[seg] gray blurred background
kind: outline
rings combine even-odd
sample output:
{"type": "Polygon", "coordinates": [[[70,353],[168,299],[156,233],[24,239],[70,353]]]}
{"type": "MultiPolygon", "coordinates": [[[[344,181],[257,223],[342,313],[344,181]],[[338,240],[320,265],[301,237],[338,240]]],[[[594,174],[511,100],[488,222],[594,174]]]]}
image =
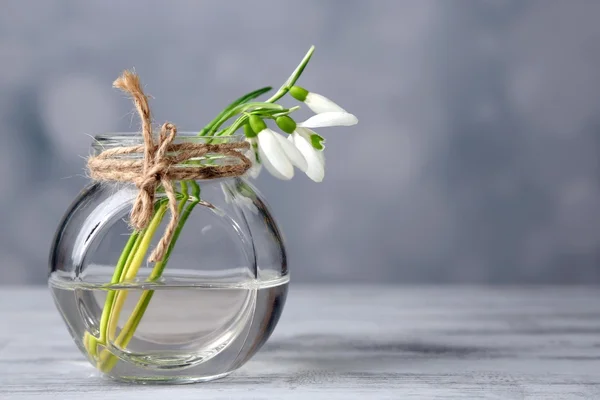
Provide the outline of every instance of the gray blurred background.
{"type": "Polygon", "coordinates": [[[129,101],[110,87],[122,69],[135,67],[151,95],[156,122],[175,121],[181,129],[198,130],[233,98],[263,85],[280,86],[312,43],[318,48],[299,84],[333,98],[361,119],[355,128],[326,130],[328,167],[325,182],[317,185],[300,174],[290,182],[281,182],[263,173],[256,184],[268,198],[287,240],[294,281],[548,283],[600,283],[600,2],[593,0],[544,0],[234,1],[0,0],[0,173],[0,237],[1,283],[42,283],[46,281],[48,252],[53,232],[64,211],[86,181],[83,168],[93,134],[138,128],[129,101]]]}

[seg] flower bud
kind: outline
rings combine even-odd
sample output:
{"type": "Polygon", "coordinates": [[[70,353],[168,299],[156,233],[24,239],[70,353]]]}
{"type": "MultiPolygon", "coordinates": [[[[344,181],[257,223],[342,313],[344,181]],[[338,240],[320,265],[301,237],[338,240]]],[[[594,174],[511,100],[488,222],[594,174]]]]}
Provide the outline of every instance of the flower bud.
{"type": "Polygon", "coordinates": [[[244,134],[247,138],[252,138],[257,136],[257,134],[252,128],[249,123],[245,123],[243,126],[244,134]]]}
{"type": "Polygon", "coordinates": [[[299,86],[292,86],[289,91],[290,95],[297,100],[303,102],[305,101],[307,96],[309,92],[305,89],[299,86]]]}
{"type": "Polygon", "coordinates": [[[287,116],[281,116],[276,118],[276,123],[281,130],[289,134],[293,133],[296,128],[296,123],[291,117],[287,116]]]}
{"type": "Polygon", "coordinates": [[[253,132],[257,134],[268,128],[267,127],[266,124],[263,120],[263,119],[255,115],[251,115],[249,118],[249,125],[253,132]]]}

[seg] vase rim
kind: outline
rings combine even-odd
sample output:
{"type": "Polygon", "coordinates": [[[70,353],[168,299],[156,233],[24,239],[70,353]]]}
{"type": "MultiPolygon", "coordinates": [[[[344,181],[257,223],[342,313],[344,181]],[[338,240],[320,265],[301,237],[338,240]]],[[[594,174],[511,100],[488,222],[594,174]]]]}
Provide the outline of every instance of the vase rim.
{"type": "MultiPolygon", "coordinates": [[[[118,147],[143,145],[144,141],[140,132],[117,132],[113,133],[106,133],[93,136],[93,141],[91,145],[93,151],[97,154],[105,150],[118,147]]],[[[184,143],[207,144],[239,143],[245,140],[245,135],[219,136],[198,136],[198,132],[187,132],[178,132],[173,141],[174,144],[184,143]]],[[[154,136],[156,141],[156,134],[154,136]]]]}
{"type": "MultiPolygon", "coordinates": [[[[244,140],[246,136],[237,134],[236,135],[226,136],[211,135],[199,136],[198,131],[178,131],[174,140],[174,142],[181,141],[190,142],[188,141],[199,142],[205,142],[217,138],[221,141],[225,140],[228,142],[240,142],[244,140]]],[[[133,141],[139,141],[139,143],[143,143],[143,137],[140,131],[136,132],[112,132],[94,135],[93,137],[94,141],[125,141],[129,144],[133,141]]],[[[153,136],[157,138],[157,132],[154,132],[153,136]]]]}
{"type": "MultiPolygon", "coordinates": [[[[93,154],[98,155],[106,150],[122,147],[139,146],[144,144],[144,140],[140,132],[117,132],[113,133],[100,134],[93,137],[91,148],[93,154]]],[[[178,132],[172,143],[175,144],[189,143],[198,144],[213,144],[240,143],[245,140],[245,135],[219,136],[198,136],[198,131],[194,132],[187,132],[178,132]]],[[[240,162],[238,158],[229,156],[220,158],[219,164],[224,165],[236,165],[240,162]]],[[[143,154],[134,154],[128,155],[125,157],[135,159],[143,157],[143,154]]],[[[204,160],[204,157],[194,158],[196,160],[204,160]]]]}

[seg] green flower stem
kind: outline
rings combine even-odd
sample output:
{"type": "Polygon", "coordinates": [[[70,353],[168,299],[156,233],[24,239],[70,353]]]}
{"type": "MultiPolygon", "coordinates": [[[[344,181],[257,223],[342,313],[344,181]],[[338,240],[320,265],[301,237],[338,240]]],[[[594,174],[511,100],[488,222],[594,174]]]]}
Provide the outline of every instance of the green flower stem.
{"type": "Polygon", "coordinates": [[[124,275],[123,281],[129,281],[135,278],[139,269],[143,262],[154,235],[164,216],[167,210],[167,202],[165,201],[159,208],[148,226],[147,231],[140,243],[139,248],[134,254],[131,264],[123,271],[124,275]]]}
{"type": "MultiPolygon", "coordinates": [[[[115,346],[120,347],[126,347],[133,336],[153,295],[154,291],[144,291],[140,297],[130,317],[117,338],[114,343],[115,346]]],[[[106,373],[113,369],[119,359],[119,358],[110,352],[106,350],[100,354],[98,365],[99,370],[106,373]]]]}
{"type": "MultiPolygon", "coordinates": [[[[113,289],[107,292],[107,297],[102,312],[100,324],[100,338],[93,337],[87,330],[84,338],[84,342],[89,353],[94,358],[97,354],[97,342],[105,343],[106,339],[106,328],[110,312],[116,293],[113,289]]],[[[124,248],[119,259],[111,280],[111,284],[115,284],[119,282],[121,277],[122,272],[127,262],[129,254],[134,246],[138,241],[140,234],[139,232],[134,232],[130,235],[129,239],[124,248]]]]}
{"type": "Polygon", "coordinates": [[[119,283],[124,281],[126,272],[129,268],[133,260],[135,255],[139,249],[140,245],[143,240],[145,236],[146,231],[145,229],[139,234],[138,235],[133,247],[129,253],[124,267],[122,270],[118,281],[119,283]]]}
{"type": "Polygon", "coordinates": [[[276,118],[282,116],[286,116],[297,110],[301,108],[300,106],[295,106],[285,110],[281,110],[281,112],[277,112],[271,113],[270,115],[264,116],[267,117],[276,118]]]}
{"type": "MultiPolygon", "coordinates": [[[[129,258],[130,253],[134,247],[138,247],[140,241],[143,236],[143,232],[135,231],[131,235],[120,257],[116,268],[111,281],[111,284],[117,283],[121,280],[121,276],[129,258]]],[[[115,291],[110,291],[113,293],[115,291]]]]}
{"type": "MultiPolygon", "coordinates": [[[[121,282],[130,281],[134,279],[145,257],[152,239],[166,212],[167,208],[167,203],[163,202],[153,217],[146,230],[146,233],[142,236],[137,249],[130,253],[131,257],[131,263],[123,271],[121,275],[121,282]]],[[[127,296],[127,291],[120,291],[117,295],[112,307],[109,320],[109,330],[114,331],[117,327],[119,315],[127,296]]],[[[109,332],[108,336],[109,340],[114,335],[109,332]]]]}
{"type": "Polygon", "coordinates": [[[184,210],[184,207],[190,198],[187,194],[187,189],[185,195],[185,201],[180,202],[178,210],[180,216],[179,221],[168,249],[164,258],[156,263],[148,279],[150,281],[154,281],[160,278],[169,259],[171,253],[190,214],[195,207],[200,201],[200,186],[194,181],[188,181],[188,183],[192,188],[192,200],[184,210]]]}
{"type": "MultiPolygon", "coordinates": [[[[120,274],[119,283],[131,280],[135,277],[144,259],[151,241],[167,210],[167,201],[161,199],[153,217],[149,225],[143,233],[138,235],[132,248],[127,257],[127,261],[120,274]]],[[[105,339],[99,343],[106,346],[109,340],[113,339],[117,329],[119,317],[127,297],[127,291],[120,290],[113,297],[110,304],[105,304],[105,309],[109,310],[105,325],[101,327],[101,336],[105,339]]],[[[102,358],[104,353],[109,351],[104,349],[98,357],[102,358]]]]}
{"type": "MultiPolygon", "coordinates": [[[[194,207],[200,202],[200,189],[198,184],[194,181],[181,181],[181,193],[183,196],[178,206],[178,212],[180,219],[171,242],[164,258],[156,263],[147,281],[155,281],[160,278],[169,259],[169,257],[174,247],[186,221],[194,207]],[[184,208],[189,199],[187,188],[189,183],[192,188],[192,200],[184,210],[184,208]]],[[[133,336],[143,317],[155,290],[147,290],[142,293],[133,311],[114,342],[114,345],[120,348],[126,347],[133,336]]],[[[108,352],[100,356],[100,370],[104,372],[110,371],[116,364],[119,358],[108,352]]]]}
{"type": "MultiPolygon", "coordinates": [[[[106,298],[101,317],[100,325],[99,329],[100,333],[100,337],[96,338],[87,331],[84,337],[84,344],[89,354],[94,358],[97,354],[97,343],[106,345],[107,329],[109,317],[111,312],[116,294],[116,290],[109,290],[106,298]]],[[[146,230],[132,232],[120,256],[111,280],[111,284],[119,283],[123,281],[125,273],[132,261],[134,253],[135,254],[143,238],[146,230]]],[[[155,212],[167,200],[162,198],[155,207],[155,212]]]]}
{"type": "MultiPolygon", "coordinates": [[[[177,226],[166,254],[164,258],[156,263],[148,278],[148,282],[154,282],[160,278],[168,262],[169,257],[188,218],[193,209],[200,201],[200,189],[198,184],[194,181],[188,181],[192,188],[192,200],[184,210],[184,206],[189,198],[186,191],[186,199],[179,204],[178,210],[180,215],[180,219],[177,226]]],[[[119,346],[126,346],[138,325],[149,303],[148,295],[152,296],[153,290],[148,290],[143,293],[134,310],[115,341],[115,344],[119,346]]]]}

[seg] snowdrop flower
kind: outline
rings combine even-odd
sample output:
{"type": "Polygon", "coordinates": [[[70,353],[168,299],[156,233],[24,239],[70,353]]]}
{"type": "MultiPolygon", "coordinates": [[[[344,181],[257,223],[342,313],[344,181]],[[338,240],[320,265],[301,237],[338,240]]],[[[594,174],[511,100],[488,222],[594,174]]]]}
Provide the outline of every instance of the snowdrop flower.
{"type": "Polygon", "coordinates": [[[334,112],[347,113],[344,109],[329,99],[319,94],[310,92],[303,88],[299,86],[292,86],[289,91],[290,95],[299,101],[304,102],[314,113],[319,114],[329,112],[334,112]]]}
{"type": "Polygon", "coordinates": [[[258,156],[260,161],[269,172],[277,178],[284,180],[290,180],[294,175],[294,166],[298,167],[300,170],[305,171],[307,167],[307,163],[301,152],[288,140],[281,135],[268,128],[263,120],[257,116],[253,115],[249,117],[249,125],[258,142],[258,156]]]}
{"type": "Polygon", "coordinates": [[[285,133],[290,133],[288,140],[298,149],[305,159],[307,163],[307,168],[303,170],[309,178],[316,182],[321,182],[324,177],[324,159],[322,151],[324,147],[322,143],[324,139],[310,129],[298,126],[293,119],[288,116],[281,116],[275,119],[277,124],[285,133]]]}
{"type": "Polygon", "coordinates": [[[296,99],[305,103],[316,115],[303,122],[298,124],[298,126],[308,128],[339,126],[349,126],[357,124],[358,120],[353,114],[349,113],[337,104],[325,97],[316,93],[309,92],[304,88],[297,86],[293,86],[289,91],[290,95],[296,99]]]}
{"type": "Polygon", "coordinates": [[[324,147],[322,144],[323,138],[309,129],[301,127],[297,127],[296,129],[288,138],[304,156],[308,165],[306,170],[304,171],[309,178],[316,182],[320,182],[323,180],[325,171],[324,172],[325,161],[323,151],[324,147]]]}
{"type": "MultiPolygon", "coordinates": [[[[358,119],[330,100],[315,93],[311,93],[300,87],[294,85],[290,90],[290,94],[295,98],[304,102],[317,114],[298,124],[293,119],[286,115],[279,116],[275,120],[279,128],[289,135],[287,140],[279,134],[269,129],[261,118],[255,115],[249,116],[249,123],[244,126],[245,134],[254,149],[253,155],[255,164],[263,164],[268,171],[277,178],[287,180],[292,178],[294,174],[293,166],[297,167],[315,182],[322,182],[324,174],[323,138],[310,129],[337,126],[351,126],[357,123],[358,119]]],[[[254,177],[259,173],[250,169],[249,174],[254,177]]]]}
{"type": "Polygon", "coordinates": [[[356,124],[358,121],[354,115],[346,112],[337,112],[333,111],[318,114],[310,118],[303,122],[296,124],[294,120],[287,116],[281,116],[276,119],[277,125],[285,132],[290,133],[289,139],[300,152],[307,162],[307,167],[304,171],[309,178],[316,182],[321,182],[324,177],[324,165],[323,144],[324,138],[308,128],[339,126],[347,126],[356,124]]]}

